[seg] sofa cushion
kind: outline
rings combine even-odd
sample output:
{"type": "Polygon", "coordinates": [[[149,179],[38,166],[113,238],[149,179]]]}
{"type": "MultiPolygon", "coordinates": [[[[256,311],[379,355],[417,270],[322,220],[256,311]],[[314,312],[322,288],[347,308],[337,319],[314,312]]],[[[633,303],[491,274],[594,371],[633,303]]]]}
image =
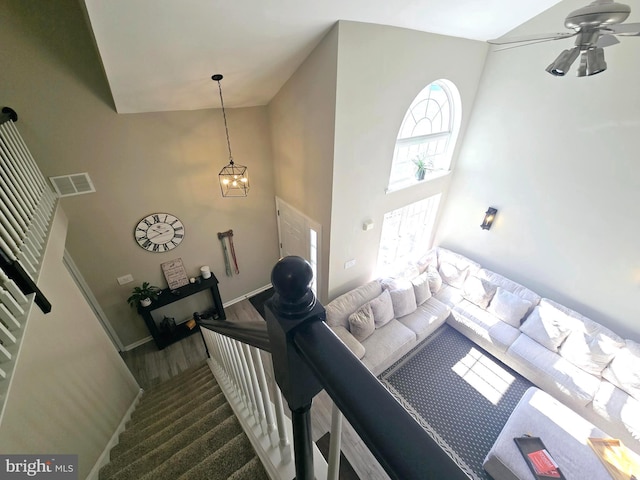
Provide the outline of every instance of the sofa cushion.
{"type": "Polygon", "coordinates": [[[331,329],[336,335],[352,352],[358,359],[362,359],[365,355],[365,348],[346,328],[341,326],[331,327],[331,329]]]}
{"type": "Polygon", "coordinates": [[[432,296],[431,298],[417,307],[416,311],[397,319],[400,322],[415,333],[418,341],[421,341],[433,332],[438,327],[444,323],[450,312],[450,308],[432,296]]]}
{"type": "Polygon", "coordinates": [[[475,276],[469,276],[464,283],[462,290],[462,295],[463,297],[481,308],[486,309],[496,292],[496,286],[487,280],[481,279],[475,276]]]}
{"type": "MultiPolygon", "coordinates": [[[[602,381],[594,398],[593,403],[593,409],[596,413],[610,422],[622,424],[625,432],[638,442],[640,442],[640,402],[618,388],[610,382],[602,381]]],[[[619,432],[607,432],[614,436],[620,436],[619,432]]],[[[635,448],[637,451],[640,444],[636,443],[635,448]]]]}
{"type": "Polygon", "coordinates": [[[434,295],[438,300],[447,305],[451,307],[455,306],[457,304],[463,300],[462,293],[460,289],[443,284],[442,288],[434,295]]]}
{"type": "Polygon", "coordinates": [[[498,285],[496,292],[486,310],[508,324],[516,328],[520,327],[522,318],[526,315],[532,305],[531,302],[499,286],[498,285]]]}
{"type": "Polygon", "coordinates": [[[362,362],[372,371],[377,371],[379,367],[387,362],[389,358],[394,355],[399,351],[408,351],[416,342],[416,337],[415,333],[403,325],[395,318],[379,329],[362,343],[367,352],[362,362]]]}
{"type": "Polygon", "coordinates": [[[521,331],[548,349],[553,352],[557,352],[559,347],[571,331],[572,325],[571,319],[563,312],[552,305],[542,300],[540,304],[534,308],[532,312],[520,327],[521,331]]]}
{"type": "Polygon", "coordinates": [[[408,314],[412,312],[417,308],[416,299],[414,292],[413,284],[409,280],[403,279],[386,279],[382,281],[383,288],[388,289],[391,297],[395,317],[400,317],[408,314]]]}
{"type": "Polygon", "coordinates": [[[394,313],[390,294],[388,290],[383,290],[381,294],[369,302],[373,315],[375,327],[376,329],[384,325],[394,318],[394,313]]]}
{"type": "Polygon", "coordinates": [[[485,279],[498,286],[532,303],[532,307],[536,305],[540,302],[541,298],[539,295],[520,284],[515,282],[510,279],[492,271],[485,269],[480,269],[476,274],[477,277],[485,279]]]}
{"type": "Polygon", "coordinates": [[[618,351],[610,364],[603,372],[603,377],[636,399],[640,401],[640,344],[626,339],[625,346],[618,351]]]}
{"type": "Polygon", "coordinates": [[[378,281],[371,281],[336,298],[325,306],[326,314],[326,323],[331,327],[341,326],[348,330],[348,316],[365,303],[380,295],[382,288],[378,281]]]}
{"type": "Polygon", "coordinates": [[[597,323],[585,318],[581,321],[577,322],[572,331],[567,337],[559,351],[561,355],[575,365],[593,375],[600,376],[603,370],[611,361],[619,350],[625,346],[624,339],[597,323]]]}
{"type": "Polygon", "coordinates": [[[457,267],[456,265],[446,262],[440,263],[439,272],[444,282],[454,287],[461,289],[469,273],[469,267],[457,267]]]}
{"type": "Polygon", "coordinates": [[[480,265],[461,254],[452,251],[442,247],[437,247],[438,263],[438,267],[442,266],[443,263],[447,263],[455,266],[461,270],[468,268],[470,274],[476,274],[480,269],[480,265]]]}
{"type": "Polygon", "coordinates": [[[438,264],[438,260],[437,249],[432,249],[425,254],[415,263],[420,273],[425,272],[429,266],[437,270],[438,264]]]}
{"type": "Polygon", "coordinates": [[[374,318],[370,303],[367,303],[358,309],[357,311],[350,315],[348,319],[349,323],[349,330],[356,339],[361,342],[373,333],[375,329],[374,318]]]}
{"type": "Polygon", "coordinates": [[[415,299],[417,305],[420,305],[430,298],[432,297],[429,287],[429,282],[428,277],[426,271],[411,280],[414,290],[415,299]]]}
{"type": "Polygon", "coordinates": [[[520,334],[508,349],[507,354],[515,360],[518,365],[518,370],[539,387],[552,394],[558,392],[570,398],[582,406],[586,406],[593,398],[602,381],[597,377],[591,375],[580,369],[556,353],[543,346],[526,335],[520,334]]]}
{"type": "Polygon", "coordinates": [[[520,334],[519,330],[503,322],[490,313],[467,300],[463,300],[452,308],[452,317],[449,321],[455,328],[461,331],[473,341],[492,352],[497,349],[501,352],[505,352],[513,342],[520,334]]]}
{"type": "Polygon", "coordinates": [[[443,281],[436,267],[432,265],[430,265],[426,268],[425,272],[428,278],[430,291],[432,295],[438,292],[441,288],[443,284],[443,281]]]}

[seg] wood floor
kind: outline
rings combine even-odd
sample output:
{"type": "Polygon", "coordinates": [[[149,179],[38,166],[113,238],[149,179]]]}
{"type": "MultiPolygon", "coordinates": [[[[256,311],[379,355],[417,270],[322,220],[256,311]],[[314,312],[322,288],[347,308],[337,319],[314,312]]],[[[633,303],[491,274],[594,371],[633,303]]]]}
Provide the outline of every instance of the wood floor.
{"type": "MultiPolygon", "coordinates": [[[[153,385],[163,382],[189,368],[199,365],[206,360],[207,356],[201,335],[197,333],[159,351],[154,342],[149,342],[127,352],[121,354],[125,362],[142,388],[148,388],[153,385]]],[[[342,433],[342,451],[361,480],[388,480],[389,476],[384,471],[375,458],[369,451],[352,427],[343,418],[342,433]]],[[[312,433],[315,442],[330,430],[331,422],[332,401],[327,393],[323,391],[314,398],[312,408],[312,433]]],[[[260,318],[258,313],[248,300],[243,300],[225,308],[226,318],[260,318]]]]}

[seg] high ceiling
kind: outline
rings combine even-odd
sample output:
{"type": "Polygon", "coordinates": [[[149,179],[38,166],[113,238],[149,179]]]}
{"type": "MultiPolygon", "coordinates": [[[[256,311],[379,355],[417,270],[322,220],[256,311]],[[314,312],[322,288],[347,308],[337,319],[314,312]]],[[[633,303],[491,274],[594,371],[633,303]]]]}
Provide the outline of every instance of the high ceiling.
{"type": "Polygon", "coordinates": [[[388,25],[478,40],[498,37],[559,2],[559,0],[474,0],[151,0],[84,0],[118,113],[128,113],[209,108],[220,106],[217,86],[211,79],[212,74],[221,72],[225,107],[266,105],[338,19],[388,25]]]}

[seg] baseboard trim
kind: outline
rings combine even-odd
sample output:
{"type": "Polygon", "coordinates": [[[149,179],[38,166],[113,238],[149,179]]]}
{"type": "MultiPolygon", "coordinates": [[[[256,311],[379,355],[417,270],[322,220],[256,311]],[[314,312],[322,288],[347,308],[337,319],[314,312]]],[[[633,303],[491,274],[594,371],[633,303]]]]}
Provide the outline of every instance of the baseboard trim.
{"type": "Polygon", "coordinates": [[[244,295],[231,300],[225,303],[223,303],[223,307],[225,308],[229,306],[251,297],[268,289],[272,287],[272,283],[270,283],[266,285],[250,292],[244,295]]]}
{"type": "Polygon", "coordinates": [[[125,430],[127,422],[130,420],[132,414],[135,410],[144,391],[140,389],[112,436],[110,440],[105,447],[105,448],[86,478],[86,480],[99,480],[99,470],[110,461],[109,455],[111,450],[119,441],[119,435],[125,430]]]}
{"type": "Polygon", "coordinates": [[[153,337],[152,336],[148,336],[144,338],[124,347],[124,351],[129,351],[135,348],[151,341],[153,341],[153,337]]]}

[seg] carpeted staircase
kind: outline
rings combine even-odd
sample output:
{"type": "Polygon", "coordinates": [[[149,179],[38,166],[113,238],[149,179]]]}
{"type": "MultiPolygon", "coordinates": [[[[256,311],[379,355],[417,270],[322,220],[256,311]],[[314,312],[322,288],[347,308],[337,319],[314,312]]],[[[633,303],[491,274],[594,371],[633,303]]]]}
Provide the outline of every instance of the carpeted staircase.
{"type": "Polygon", "coordinates": [[[220,479],[245,480],[268,480],[267,474],[208,367],[204,365],[188,370],[170,380],[145,391],[126,429],[119,437],[119,442],[110,452],[110,463],[102,467],[99,476],[100,480],[156,480],[171,479],[216,480],[220,479]]]}

